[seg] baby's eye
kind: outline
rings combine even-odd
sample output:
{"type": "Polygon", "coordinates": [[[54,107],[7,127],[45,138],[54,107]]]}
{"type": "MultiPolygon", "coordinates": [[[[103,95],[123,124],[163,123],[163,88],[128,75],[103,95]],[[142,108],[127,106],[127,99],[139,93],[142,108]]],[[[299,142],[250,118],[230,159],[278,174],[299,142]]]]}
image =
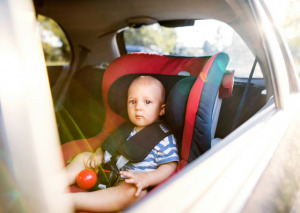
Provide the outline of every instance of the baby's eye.
{"type": "Polygon", "coordinates": [[[152,102],[150,100],[146,100],[145,102],[146,104],[150,104],[152,102]]]}
{"type": "Polygon", "coordinates": [[[136,104],[136,101],[134,100],[130,100],[129,103],[132,104],[136,104]]]}

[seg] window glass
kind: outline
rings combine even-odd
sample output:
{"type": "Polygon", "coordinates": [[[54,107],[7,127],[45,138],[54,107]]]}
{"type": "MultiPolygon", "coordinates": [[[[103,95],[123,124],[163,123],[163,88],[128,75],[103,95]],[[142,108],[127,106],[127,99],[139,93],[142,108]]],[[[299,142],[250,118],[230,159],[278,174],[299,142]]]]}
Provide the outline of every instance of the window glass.
{"type": "Polygon", "coordinates": [[[56,65],[54,66],[63,65],[69,65],[71,60],[71,49],[69,43],[65,34],[59,25],[52,19],[48,17],[40,15],[38,15],[38,23],[42,42],[44,53],[45,58],[47,66],[56,65]]]}
{"type": "MultiPolygon", "coordinates": [[[[218,52],[226,52],[230,57],[230,61],[227,70],[235,70],[235,77],[249,77],[250,72],[255,58],[250,50],[238,34],[228,25],[222,22],[214,20],[199,20],[195,22],[194,26],[171,28],[167,28],[156,24],[145,26],[138,28],[129,28],[124,31],[124,38],[127,52],[147,52],[158,53],[166,55],[181,56],[203,56],[212,55],[218,52]]],[[[262,74],[258,64],[253,77],[261,78],[262,74]]]]}
{"type": "Polygon", "coordinates": [[[275,90],[275,97],[282,105],[283,108],[283,101],[286,96],[287,98],[290,91],[290,87],[292,86],[289,81],[288,72],[286,65],[286,63],[290,63],[287,61],[285,61],[285,56],[283,55],[282,46],[280,43],[282,43],[282,40],[278,40],[277,36],[274,30],[275,29],[272,22],[269,18],[260,4],[257,4],[257,10],[259,11],[261,28],[265,38],[265,42],[267,45],[267,53],[270,57],[270,61],[272,65],[271,73],[274,77],[273,82],[275,90]]]}

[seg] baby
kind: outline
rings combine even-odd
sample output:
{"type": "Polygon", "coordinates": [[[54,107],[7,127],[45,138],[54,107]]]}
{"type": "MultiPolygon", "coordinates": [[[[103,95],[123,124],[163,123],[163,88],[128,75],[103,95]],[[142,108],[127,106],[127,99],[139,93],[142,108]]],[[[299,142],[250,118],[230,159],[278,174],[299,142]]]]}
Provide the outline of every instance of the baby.
{"type": "MultiPolygon", "coordinates": [[[[168,135],[155,146],[143,161],[137,163],[127,162],[125,166],[130,169],[126,171],[120,171],[120,175],[126,177],[125,181],[120,182],[115,186],[107,189],[90,192],[71,193],[70,195],[73,201],[76,210],[81,210],[102,212],[115,211],[119,211],[124,209],[138,199],[144,196],[147,192],[147,188],[155,186],[167,179],[175,170],[179,159],[176,146],[176,141],[174,135],[168,135]]],[[[135,126],[128,138],[128,139],[149,125],[159,121],[160,116],[165,115],[165,90],[161,82],[155,78],[150,76],[140,76],[133,81],[128,89],[127,108],[129,119],[135,126]]],[[[76,156],[66,168],[69,184],[75,183],[76,177],[80,171],[86,168],[90,168],[94,169],[98,168],[100,163],[102,163],[105,155],[109,155],[106,150],[104,154],[100,146],[95,153],[84,152],[76,156]]],[[[125,157],[121,156],[119,159],[125,157]]]]}

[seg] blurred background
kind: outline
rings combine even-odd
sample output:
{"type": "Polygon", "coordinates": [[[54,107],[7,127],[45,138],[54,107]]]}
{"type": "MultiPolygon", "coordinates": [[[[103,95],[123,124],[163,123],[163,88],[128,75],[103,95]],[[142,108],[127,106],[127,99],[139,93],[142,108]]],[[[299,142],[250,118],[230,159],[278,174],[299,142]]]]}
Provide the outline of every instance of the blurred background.
{"type": "Polygon", "coordinates": [[[273,16],[277,25],[281,28],[282,34],[286,39],[292,54],[295,63],[296,69],[299,77],[300,75],[300,12],[299,14],[300,8],[300,0],[265,0],[270,9],[273,16]]]}

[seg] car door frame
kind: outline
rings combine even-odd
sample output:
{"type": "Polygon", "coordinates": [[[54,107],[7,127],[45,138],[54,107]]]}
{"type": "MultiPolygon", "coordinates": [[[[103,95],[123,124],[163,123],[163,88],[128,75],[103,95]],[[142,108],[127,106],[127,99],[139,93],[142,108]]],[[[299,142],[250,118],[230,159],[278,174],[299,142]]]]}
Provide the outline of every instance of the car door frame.
{"type": "Polygon", "coordinates": [[[62,195],[65,192],[66,180],[65,174],[62,172],[63,164],[51,95],[36,17],[32,1],[5,0],[1,1],[0,12],[0,24],[1,28],[0,39],[0,58],[1,62],[0,79],[0,118],[1,184],[0,190],[1,196],[1,209],[8,212],[72,212],[73,208],[69,199],[62,195]]]}

